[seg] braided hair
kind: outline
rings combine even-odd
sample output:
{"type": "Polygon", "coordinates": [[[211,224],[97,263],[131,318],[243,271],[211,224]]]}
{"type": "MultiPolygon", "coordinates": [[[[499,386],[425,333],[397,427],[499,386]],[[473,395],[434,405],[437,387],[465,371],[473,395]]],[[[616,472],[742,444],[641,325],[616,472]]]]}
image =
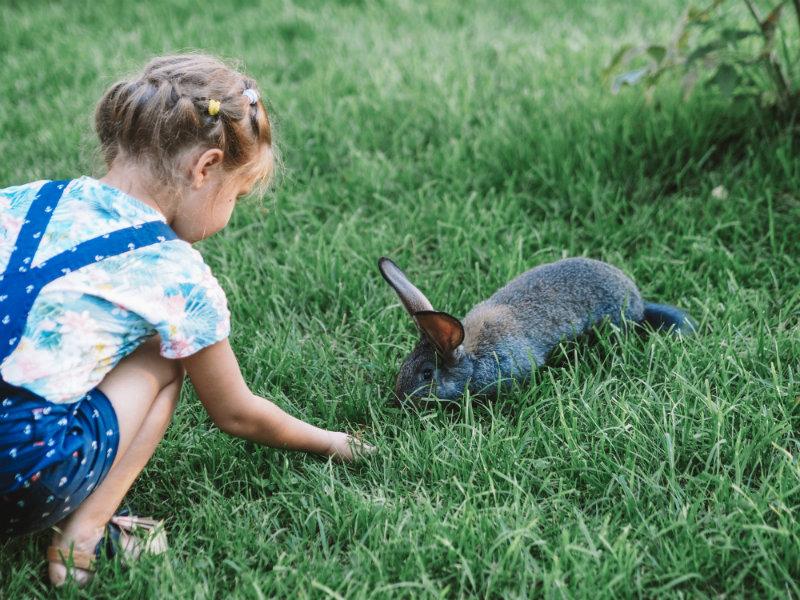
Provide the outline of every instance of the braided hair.
{"type": "Polygon", "coordinates": [[[194,148],[217,148],[223,151],[222,167],[232,170],[248,165],[268,151],[270,159],[264,162],[262,180],[268,180],[272,171],[272,136],[269,116],[258,92],[256,82],[212,56],[201,54],[180,54],[154,58],[134,77],[116,82],[105,92],[95,108],[95,125],[105,162],[109,168],[118,156],[143,162],[170,183],[174,180],[178,160],[185,152],[194,148]]]}

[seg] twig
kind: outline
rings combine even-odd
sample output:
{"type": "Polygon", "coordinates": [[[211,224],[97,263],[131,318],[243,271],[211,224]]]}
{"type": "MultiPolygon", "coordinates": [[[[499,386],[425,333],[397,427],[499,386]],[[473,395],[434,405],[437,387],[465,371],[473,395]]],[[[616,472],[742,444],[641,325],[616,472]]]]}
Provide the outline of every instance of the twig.
{"type": "Polygon", "coordinates": [[[750,11],[751,14],[756,21],[759,27],[759,30],[762,30],[761,19],[755,6],[753,5],[751,0],[744,0],[744,2],[750,11]]]}

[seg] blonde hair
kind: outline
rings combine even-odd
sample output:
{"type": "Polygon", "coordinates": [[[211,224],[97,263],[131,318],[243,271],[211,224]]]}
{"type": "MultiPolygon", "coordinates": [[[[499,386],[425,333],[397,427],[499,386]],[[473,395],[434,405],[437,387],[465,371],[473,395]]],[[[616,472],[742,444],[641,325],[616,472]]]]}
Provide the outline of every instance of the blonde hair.
{"type": "Polygon", "coordinates": [[[103,157],[109,168],[119,155],[145,163],[168,184],[174,183],[178,160],[183,153],[194,148],[217,148],[223,151],[222,167],[232,171],[252,164],[261,156],[259,180],[263,183],[270,179],[273,169],[272,131],[268,114],[259,94],[254,104],[250,93],[244,95],[245,89],[258,92],[257,83],[215,57],[202,54],[179,54],[154,58],[136,76],[114,83],[104,94],[95,109],[95,128],[100,140],[103,157]]]}

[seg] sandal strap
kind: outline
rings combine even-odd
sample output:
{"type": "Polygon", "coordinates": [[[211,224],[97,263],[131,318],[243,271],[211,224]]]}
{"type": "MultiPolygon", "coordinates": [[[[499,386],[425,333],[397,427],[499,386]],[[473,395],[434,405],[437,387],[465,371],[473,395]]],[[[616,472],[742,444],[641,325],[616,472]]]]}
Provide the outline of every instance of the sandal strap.
{"type": "Polygon", "coordinates": [[[47,560],[51,562],[58,562],[68,567],[70,566],[90,571],[94,571],[94,564],[96,559],[95,554],[57,546],[49,546],[47,550],[47,560]]]}
{"type": "Polygon", "coordinates": [[[149,531],[158,527],[164,527],[164,521],[146,517],[141,517],[126,515],[116,515],[112,517],[111,522],[123,529],[132,531],[138,528],[142,528],[149,531]]]}
{"type": "Polygon", "coordinates": [[[164,552],[168,549],[168,545],[164,521],[150,518],[125,515],[116,515],[111,519],[111,523],[122,531],[138,538],[143,542],[143,551],[150,554],[160,554],[164,552]]]}

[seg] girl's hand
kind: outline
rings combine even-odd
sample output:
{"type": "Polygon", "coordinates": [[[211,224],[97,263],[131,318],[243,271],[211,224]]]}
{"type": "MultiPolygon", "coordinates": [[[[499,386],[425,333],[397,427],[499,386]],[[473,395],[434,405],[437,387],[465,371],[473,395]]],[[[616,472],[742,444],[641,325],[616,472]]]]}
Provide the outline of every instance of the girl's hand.
{"type": "Polygon", "coordinates": [[[204,349],[182,361],[202,403],[217,426],[229,434],[273,447],[294,450],[300,450],[331,457],[343,461],[352,461],[374,451],[374,447],[344,433],[330,431],[317,427],[291,416],[269,401],[254,395],[243,380],[238,363],[227,339],[204,349]]]}
{"type": "Polygon", "coordinates": [[[329,446],[325,454],[337,460],[345,462],[351,462],[357,460],[375,452],[377,448],[348,434],[340,432],[329,432],[330,440],[329,446]]]}

